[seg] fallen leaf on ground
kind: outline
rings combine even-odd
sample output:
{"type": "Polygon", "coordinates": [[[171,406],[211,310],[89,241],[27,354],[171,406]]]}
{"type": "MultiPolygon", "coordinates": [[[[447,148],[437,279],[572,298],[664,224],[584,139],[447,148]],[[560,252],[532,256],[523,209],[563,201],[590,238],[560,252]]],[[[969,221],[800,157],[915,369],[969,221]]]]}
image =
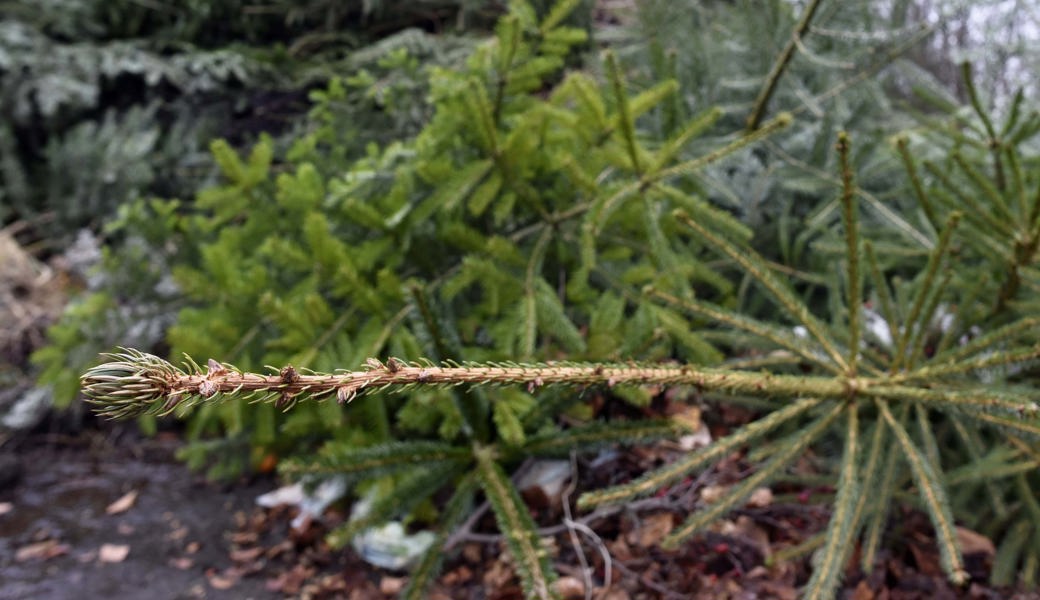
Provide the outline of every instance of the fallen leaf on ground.
{"type": "Polygon", "coordinates": [[[672,415],[672,419],[677,422],[691,432],[698,431],[701,427],[702,423],[701,416],[701,411],[698,407],[692,406],[685,406],[675,414],[672,415]]]}
{"type": "Polygon", "coordinates": [[[468,582],[473,579],[473,571],[464,565],[463,565],[453,570],[449,571],[442,576],[441,581],[443,584],[449,586],[456,585],[468,582]]]}
{"type": "Polygon", "coordinates": [[[0,517],[12,511],[13,509],[13,504],[9,502],[0,502],[0,517]]]}
{"type": "Polygon", "coordinates": [[[381,593],[385,595],[397,595],[403,588],[406,580],[404,578],[398,577],[383,576],[380,581],[379,588],[381,593]]]}
{"type": "Polygon", "coordinates": [[[747,503],[749,506],[762,508],[770,505],[773,500],[773,493],[770,488],[764,487],[759,487],[753,491],[747,503]]]}
{"type": "Polygon", "coordinates": [[[194,565],[193,559],[186,557],[181,557],[179,558],[173,558],[169,560],[169,565],[174,568],[181,570],[186,570],[190,568],[194,565]]]}
{"type": "Polygon", "coordinates": [[[15,558],[17,562],[23,562],[31,560],[46,560],[66,554],[69,549],[68,545],[59,543],[57,540],[50,539],[30,544],[19,548],[16,552],[15,558]]]}
{"type": "Polygon", "coordinates": [[[314,574],[314,569],[305,566],[300,564],[297,564],[289,570],[280,574],[275,578],[269,579],[264,583],[267,590],[275,592],[280,592],[287,595],[296,596],[306,580],[314,574]]]}
{"type": "Polygon", "coordinates": [[[768,558],[771,554],[771,547],[768,533],[753,520],[743,515],[738,517],[736,521],[732,523],[732,528],[728,530],[724,527],[723,530],[727,535],[731,535],[751,545],[760,553],[763,558],[768,558]]]}
{"type": "Polygon", "coordinates": [[[552,589],[555,595],[567,600],[577,599],[585,597],[585,586],[583,582],[577,578],[572,576],[565,576],[552,583],[552,589]]]}
{"type": "Polygon", "coordinates": [[[250,562],[255,560],[263,554],[265,550],[263,547],[257,546],[252,548],[233,550],[230,553],[230,557],[233,562],[250,562]]]}
{"type": "Polygon", "coordinates": [[[130,552],[130,545],[110,544],[102,544],[98,552],[98,560],[103,563],[116,563],[124,561],[130,552]]]}
{"type": "Polygon", "coordinates": [[[663,512],[648,515],[640,519],[637,529],[630,533],[629,542],[643,548],[657,545],[661,540],[671,532],[674,527],[674,519],[672,514],[663,512]]]}
{"type": "Polygon", "coordinates": [[[723,497],[728,490],[730,486],[722,485],[708,485],[701,490],[700,497],[701,500],[708,504],[714,503],[723,497]]]}
{"type": "Polygon", "coordinates": [[[206,576],[210,586],[218,590],[226,590],[231,588],[237,583],[238,577],[224,573],[218,573],[214,571],[208,571],[206,576]]]}
{"type": "Polygon", "coordinates": [[[110,504],[106,509],[106,514],[113,515],[125,512],[131,508],[135,503],[138,496],[138,490],[131,490],[110,504]]]}
{"type": "Polygon", "coordinates": [[[861,580],[855,589],[852,596],[852,600],[874,600],[875,594],[866,580],[861,580]]]}
{"type": "Polygon", "coordinates": [[[988,537],[967,528],[958,526],[956,529],[956,536],[963,555],[968,556],[968,555],[981,554],[991,556],[995,555],[996,551],[995,545],[988,537]]]}

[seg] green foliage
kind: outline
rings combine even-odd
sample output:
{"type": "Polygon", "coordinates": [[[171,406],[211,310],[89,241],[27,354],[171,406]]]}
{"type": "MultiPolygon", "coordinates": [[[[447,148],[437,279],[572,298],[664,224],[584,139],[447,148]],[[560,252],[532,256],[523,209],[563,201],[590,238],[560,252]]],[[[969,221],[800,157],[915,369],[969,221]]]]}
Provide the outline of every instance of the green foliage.
{"type": "MultiPolygon", "coordinates": [[[[423,78],[399,64],[404,60],[434,64],[451,63],[455,50],[469,43],[457,36],[434,36],[409,27],[426,23],[423,11],[402,5],[391,23],[381,3],[368,3],[359,11],[324,1],[247,3],[239,0],[181,0],[159,3],[116,0],[4,0],[0,5],[6,18],[0,25],[0,74],[5,80],[0,99],[0,223],[46,215],[45,224],[35,223],[40,235],[60,239],[80,227],[96,228],[121,205],[142,196],[192,195],[213,174],[205,150],[207,140],[220,135],[232,137],[237,144],[252,141],[261,129],[298,136],[290,124],[305,108],[306,91],[350,73],[350,83],[334,100],[340,123],[362,124],[341,129],[335,144],[348,152],[369,142],[412,135],[427,116],[422,110],[423,78]],[[375,23],[382,40],[368,32],[375,23]]],[[[480,25],[488,20],[480,11],[449,0],[436,8],[458,14],[458,24],[480,25]]]]}

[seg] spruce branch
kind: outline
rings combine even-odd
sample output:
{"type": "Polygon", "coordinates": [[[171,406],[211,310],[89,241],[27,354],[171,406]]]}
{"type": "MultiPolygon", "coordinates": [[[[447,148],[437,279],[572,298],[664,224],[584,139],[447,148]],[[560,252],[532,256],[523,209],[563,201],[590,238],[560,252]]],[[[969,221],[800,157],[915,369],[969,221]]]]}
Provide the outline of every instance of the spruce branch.
{"type": "Polygon", "coordinates": [[[893,433],[909,464],[913,477],[936,532],[936,537],[942,565],[951,581],[958,585],[967,581],[969,575],[965,570],[960,548],[956,535],[954,521],[945,490],[939,476],[926,456],[913,442],[906,431],[883,402],[876,402],[879,412],[893,433]]]}
{"type": "Polygon", "coordinates": [[[676,365],[553,362],[541,363],[488,362],[480,363],[445,361],[439,365],[426,361],[406,362],[393,357],[384,362],[370,357],[362,370],[322,374],[285,367],[270,374],[248,373],[210,359],[205,371],[189,358],[185,372],[155,356],[127,348],[120,353],[107,355],[112,360],[90,369],[81,377],[82,390],[100,414],[117,419],[147,414],[166,415],[178,408],[233,397],[287,407],[301,399],[324,399],[334,396],[343,404],[360,395],[374,391],[467,385],[525,385],[532,389],[548,385],[588,386],[593,385],[668,385],[691,386],[707,392],[740,394],[769,398],[891,399],[932,404],[942,407],[1032,418],[1040,412],[1040,407],[1029,394],[1012,391],[1002,392],[983,387],[959,386],[947,389],[899,383],[890,376],[864,377],[789,375],[676,365]]]}
{"type": "Polygon", "coordinates": [[[848,364],[826,331],[826,327],[811,313],[804,303],[800,302],[788,286],[772,273],[768,265],[761,257],[746,248],[740,248],[716,235],[682,211],[676,211],[676,219],[686,225],[716,249],[738,264],[746,273],[752,277],[791,315],[811,334],[837,366],[843,371],[849,371],[848,364]]]}
{"type": "Polygon", "coordinates": [[[906,135],[901,135],[895,138],[895,145],[902,160],[910,181],[911,187],[918,202],[925,213],[926,217],[933,228],[938,229],[941,225],[939,218],[931,201],[926,194],[915,164],[909,150],[909,141],[906,135]]]}
{"type": "Polygon", "coordinates": [[[920,285],[917,290],[901,334],[898,339],[895,354],[892,363],[892,370],[896,371],[904,366],[904,361],[907,357],[906,351],[913,349],[908,345],[918,331],[926,326],[926,322],[921,316],[929,317],[923,309],[931,291],[935,277],[950,247],[953,232],[960,220],[962,214],[954,212],[950,215],[935,247],[931,253],[920,285]]]}
{"type": "Polygon", "coordinates": [[[513,557],[527,598],[542,600],[550,600],[556,597],[550,588],[556,574],[549,563],[546,551],[542,547],[531,515],[516,489],[496,459],[494,447],[478,447],[473,448],[479,480],[513,557]]]}
{"type": "Polygon", "coordinates": [[[820,404],[821,400],[809,398],[799,400],[741,428],[730,435],[687,455],[680,459],[648,473],[631,482],[617,486],[585,493],[578,500],[578,507],[584,509],[607,504],[615,504],[648,494],[667,485],[671,484],[696,470],[722,458],[742,447],[762,437],[779,426],[805,414],[806,412],[820,404]]]}
{"type": "Polygon", "coordinates": [[[987,144],[993,155],[994,165],[994,177],[998,188],[1002,190],[1005,188],[1005,176],[1001,158],[1002,140],[998,137],[992,121],[987,113],[983,108],[974,81],[970,63],[964,61],[961,65],[962,75],[971,105],[982,122],[987,136],[987,144]]]}
{"type": "Polygon", "coordinates": [[[751,495],[753,491],[781,475],[783,470],[820,437],[824,434],[845,408],[845,404],[835,403],[826,413],[776,449],[771,459],[759,467],[755,473],[745,478],[731,489],[722,497],[704,509],[695,513],[661,542],[664,549],[675,549],[682,541],[729,512],[751,495]]]}
{"type": "Polygon", "coordinates": [[[837,373],[842,372],[824,354],[822,348],[796,336],[789,330],[723,308],[717,305],[692,299],[680,298],[648,286],[643,289],[645,294],[691,314],[711,320],[748,333],[768,341],[824,369],[837,373]]]}
{"type": "Polygon", "coordinates": [[[803,597],[812,600],[820,600],[830,597],[840,582],[842,573],[853,545],[853,538],[860,528],[859,498],[863,496],[860,482],[861,474],[857,472],[860,452],[859,440],[858,406],[850,403],[847,407],[846,441],[834,507],[826,534],[827,544],[813,557],[814,571],[803,597]]]}
{"type": "Polygon", "coordinates": [[[841,164],[843,221],[845,230],[847,267],[847,299],[849,342],[848,372],[850,376],[856,376],[859,353],[859,344],[861,333],[861,290],[858,207],[855,192],[855,184],[849,158],[850,150],[850,142],[848,134],[844,131],[839,133],[837,147],[841,164]]]}
{"type": "Polygon", "coordinates": [[[753,131],[757,129],[766,111],[767,106],[775,91],[782,75],[792,58],[801,38],[809,29],[814,15],[822,0],[811,0],[805,9],[788,42],[778,56],[771,69],[755,102],[751,113],[748,117],[746,122],[748,131],[753,131]]]}

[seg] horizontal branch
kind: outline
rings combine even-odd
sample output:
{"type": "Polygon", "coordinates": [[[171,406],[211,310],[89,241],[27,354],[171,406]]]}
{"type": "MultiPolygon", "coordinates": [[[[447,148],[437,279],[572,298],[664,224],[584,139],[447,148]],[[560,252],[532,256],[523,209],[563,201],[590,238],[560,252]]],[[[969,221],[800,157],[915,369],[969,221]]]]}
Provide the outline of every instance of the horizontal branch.
{"type": "Polygon", "coordinates": [[[174,408],[224,396],[235,396],[259,402],[272,401],[286,408],[302,397],[321,398],[334,396],[341,402],[348,402],[360,394],[384,389],[405,390],[422,386],[489,385],[526,385],[530,390],[545,385],[589,386],[594,385],[678,385],[695,387],[703,391],[742,394],[760,397],[875,398],[943,403],[979,408],[1012,410],[1018,413],[1034,413],[1039,409],[1034,402],[1014,394],[991,395],[973,402],[972,395],[893,383],[884,377],[863,377],[786,375],[696,367],[691,365],[599,364],[556,362],[529,364],[505,363],[407,362],[392,358],[385,362],[369,358],[363,370],[321,374],[301,372],[290,366],[269,374],[243,372],[229,365],[210,360],[205,371],[191,361],[186,372],[155,356],[130,349],[109,356],[112,360],[91,369],[80,379],[87,399],[99,406],[98,413],[119,419],[144,414],[169,414],[174,408]]]}

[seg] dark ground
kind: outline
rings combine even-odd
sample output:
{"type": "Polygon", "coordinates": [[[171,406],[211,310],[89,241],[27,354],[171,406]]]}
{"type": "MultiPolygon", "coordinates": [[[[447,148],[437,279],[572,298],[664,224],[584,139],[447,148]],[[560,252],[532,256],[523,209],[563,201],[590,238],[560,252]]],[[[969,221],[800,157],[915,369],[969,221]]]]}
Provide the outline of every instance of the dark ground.
{"type": "MultiPolygon", "coordinates": [[[[252,598],[343,598],[358,600],[393,598],[406,580],[400,574],[369,567],[350,550],[331,551],[322,540],[325,529],[316,523],[302,532],[289,531],[295,508],[259,509],[254,497],[278,486],[272,477],[260,477],[221,487],[191,473],[172,457],[180,439],[168,432],[155,439],[142,438],[127,425],[105,430],[89,430],[74,436],[38,433],[5,445],[2,452],[22,464],[21,478],[0,486],[0,600],[252,598]],[[134,490],[138,494],[124,511],[112,514],[112,504],[134,490]],[[129,552],[122,558],[117,547],[126,545],[129,552]]],[[[793,600],[809,574],[805,557],[766,566],[764,556],[802,541],[825,522],[827,510],[779,495],[768,505],[741,510],[717,530],[693,540],[679,552],[663,553],[654,542],[681,520],[684,498],[693,498],[725,475],[725,464],[717,472],[681,484],[667,494],[587,521],[600,538],[582,537],[582,557],[594,568],[595,599],[613,600],[701,598],[777,598],[793,600]],[[609,552],[613,586],[602,588],[605,567],[603,551],[609,552]]],[[[935,569],[937,560],[925,517],[904,510],[900,535],[910,538],[903,551],[886,550],[878,569],[866,576],[850,568],[842,596],[853,600],[975,598],[1040,598],[1037,594],[991,589],[983,583],[988,573],[985,555],[974,562],[975,583],[964,589],[952,589],[935,569]]],[[[430,593],[431,600],[458,598],[513,600],[522,597],[488,514],[472,520],[460,535],[436,587],[430,593]]],[[[554,563],[575,598],[584,598],[579,556],[566,530],[550,531],[561,516],[550,507],[538,507],[534,514],[555,540],[554,563]]],[[[623,453],[603,469],[579,462],[579,490],[661,459],[663,450],[647,449],[623,453]]],[[[331,523],[342,519],[344,510],[333,508],[325,514],[331,523]]]]}
{"type": "Polygon", "coordinates": [[[83,600],[93,598],[167,600],[195,598],[276,598],[282,595],[266,590],[263,579],[242,579],[226,590],[217,589],[225,582],[213,578],[231,565],[228,534],[252,507],[254,497],[275,485],[269,480],[223,489],[205,482],[174,461],[172,454],[178,442],[169,438],[116,440],[98,431],[79,436],[37,435],[21,441],[17,456],[23,473],[18,481],[0,488],[0,503],[10,503],[0,517],[0,600],[55,599],[83,600]],[[99,554],[104,544],[129,546],[127,557],[119,562],[103,562],[99,554]],[[120,514],[106,514],[106,508],[128,492],[139,492],[132,506],[120,514]]]}

